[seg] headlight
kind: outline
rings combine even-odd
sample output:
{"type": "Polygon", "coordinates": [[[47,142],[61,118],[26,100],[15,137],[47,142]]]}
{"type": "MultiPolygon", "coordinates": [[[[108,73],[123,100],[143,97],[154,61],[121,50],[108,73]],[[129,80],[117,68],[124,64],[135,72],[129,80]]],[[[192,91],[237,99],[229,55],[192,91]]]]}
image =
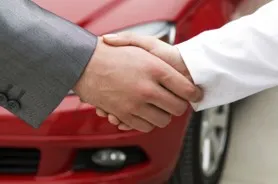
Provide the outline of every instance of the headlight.
{"type": "Polygon", "coordinates": [[[170,44],[174,44],[175,40],[176,33],[176,29],[174,24],[167,22],[150,22],[152,23],[148,23],[139,25],[133,27],[127,28],[123,30],[115,32],[115,33],[126,32],[132,32],[138,34],[138,35],[153,36],[157,38],[170,44]]]}
{"type": "MultiPolygon", "coordinates": [[[[115,33],[128,32],[132,32],[139,35],[148,36],[153,36],[163,41],[172,45],[173,43],[174,45],[176,34],[176,28],[174,24],[167,22],[162,22],[153,22],[139,25],[132,27],[126,28],[126,29],[114,32],[115,33]]],[[[74,92],[72,90],[68,93],[70,94],[74,94],[74,92]]]]}

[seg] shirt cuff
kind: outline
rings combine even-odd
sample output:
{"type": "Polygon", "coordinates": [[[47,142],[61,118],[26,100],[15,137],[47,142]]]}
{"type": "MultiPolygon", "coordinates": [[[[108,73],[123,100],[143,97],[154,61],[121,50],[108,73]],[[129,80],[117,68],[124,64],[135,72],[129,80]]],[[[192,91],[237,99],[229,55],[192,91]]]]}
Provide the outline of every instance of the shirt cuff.
{"type": "Polygon", "coordinates": [[[196,43],[196,41],[194,40],[189,40],[189,41],[176,45],[184,61],[185,65],[186,65],[193,80],[194,84],[200,86],[204,91],[204,95],[203,100],[197,103],[189,102],[194,110],[195,111],[199,111],[213,107],[217,106],[219,104],[217,95],[218,93],[218,89],[215,83],[215,77],[216,77],[212,67],[211,63],[205,55],[200,47],[200,44],[196,43]]]}

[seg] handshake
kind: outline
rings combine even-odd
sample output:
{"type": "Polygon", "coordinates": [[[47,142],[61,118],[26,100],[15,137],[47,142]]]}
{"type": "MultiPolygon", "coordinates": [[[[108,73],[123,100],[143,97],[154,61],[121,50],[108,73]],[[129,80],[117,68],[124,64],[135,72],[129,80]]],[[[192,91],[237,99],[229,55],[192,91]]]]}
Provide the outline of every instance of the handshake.
{"type": "Polygon", "coordinates": [[[140,36],[129,33],[122,33],[117,35],[107,35],[99,38],[95,52],[84,72],[74,88],[74,90],[80,97],[82,101],[94,105],[99,116],[108,117],[109,122],[117,127],[121,130],[131,130],[133,129],[144,132],[151,132],[155,127],[164,128],[170,123],[172,115],[179,116],[183,114],[186,110],[189,102],[197,102],[201,100],[203,96],[202,90],[197,86],[195,86],[188,70],[177,48],[152,37],[140,36]]]}

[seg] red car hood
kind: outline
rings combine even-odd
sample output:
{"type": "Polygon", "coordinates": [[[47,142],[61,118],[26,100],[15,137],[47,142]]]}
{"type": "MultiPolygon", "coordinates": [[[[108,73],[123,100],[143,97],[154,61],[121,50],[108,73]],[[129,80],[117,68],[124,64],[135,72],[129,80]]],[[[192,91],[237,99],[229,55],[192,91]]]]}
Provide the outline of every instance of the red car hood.
{"type": "Polygon", "coordinates": [[[88,29],[96,34],[102,34],[126,27],[145,22],[159,20],[174,20],[181,11],[181,10],[185,8],[187,3],[196,1],[198,0],[33,0],[41,6],[63,17],[88,29]]]}

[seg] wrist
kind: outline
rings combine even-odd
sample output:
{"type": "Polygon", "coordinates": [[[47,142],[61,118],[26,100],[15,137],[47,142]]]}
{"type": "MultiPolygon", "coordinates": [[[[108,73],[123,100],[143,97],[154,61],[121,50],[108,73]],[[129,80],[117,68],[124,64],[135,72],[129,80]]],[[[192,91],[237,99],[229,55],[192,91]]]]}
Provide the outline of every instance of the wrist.
{"type": "Polygon", "coordinates": [[[86,86],[86,83],[88,83],[87,79],[87,75],[93,67],[93,65],[98,61],[95,61],[99,54],[99,51],[102,44],[100,44],[102,41],[102,37],[98,37],[97,40],[97,42],[94,53],[91,57],[84,69],[82,75],[81,73],[80,77],[76,83],[73,88],[73,90],[77,95],[81,97],[82,96],[82,92],[86,86]]]}

